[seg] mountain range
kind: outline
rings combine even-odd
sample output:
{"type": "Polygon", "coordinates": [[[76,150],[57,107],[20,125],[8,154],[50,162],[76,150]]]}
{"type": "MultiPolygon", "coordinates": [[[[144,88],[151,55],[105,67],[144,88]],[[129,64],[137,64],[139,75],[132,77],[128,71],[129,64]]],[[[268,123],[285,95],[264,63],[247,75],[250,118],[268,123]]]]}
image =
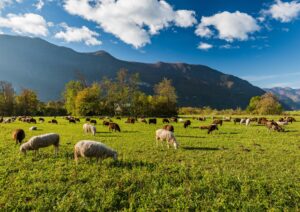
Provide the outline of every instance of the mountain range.
{"type": "Polygon", "coordinates": [[[209,106],[216,109],[235,108],[239,107],[244,108],[247,106],[251,97],[265,93],[263,89],[253,86],[248,82],[237,77],[223,73],[203,65],[194,65],[183,63],[169,63],[159,62],[151,64],[147,63],[123,61],[114,57],[107,52],[103,51],[88,53],[80,53],[68,48],[57,46],[39,38],[33,38],[17,36],[4,35],[0,35],[0,80],[5,80],[11,82],[17,91],[24,87],[35,90],[38,94],[40,99],[44,101],[60,99],[65,83],[75,78],[78,72],[82,73],[89,83],[100,80],[105,76],[109,78],[115,78],[118,71],[122,68],[127,69],[129,73],[139,73],[141,82],[140,88],[145,92],[149,94],[153,94],[153,86],[164,78],[171,79],[176,89],[180,106],[209,106]]]}
{"type": "Polygon", "coordinates": [[[300,108],[300,89],[295,89],[287,87],[284,88],[280,87],[275,87],[273,88],[265,89],[265,91],[273,93],[274,95],[278,97],[278,98],[283,104],[288,106],[291,110],[299,110],[300,108]]]}

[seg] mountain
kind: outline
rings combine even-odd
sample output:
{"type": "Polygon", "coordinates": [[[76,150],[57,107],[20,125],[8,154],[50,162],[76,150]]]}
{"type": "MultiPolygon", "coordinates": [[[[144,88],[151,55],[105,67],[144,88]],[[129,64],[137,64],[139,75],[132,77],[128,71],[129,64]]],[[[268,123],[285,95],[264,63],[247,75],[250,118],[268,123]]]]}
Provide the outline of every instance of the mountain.
{"type": "Polygon", "coordinates": [[[265,89],[265,91],[273,93],[274,95],[278,97],[278,98],[283,104],[287,105],[290,109],[295,110],[299,110],[300,108],[300,89],[294,89],[287,87],[283,88],[279,87],[275,87],[273,88],[265,89]]]}
{"type": "Polygon", "coordinates": [[[5,80],[11,82],[18,91],[21,87],[31,88],[37,92],[41,100],[51,100],[60,98],[66,82],[76,78],[78,71],[84,75],[89,82],[99,80],[104,76],[110,78],[114,78],[118,70],[122,68],[126,69],[131,73],[139,72],[141,82],[141,89],[150,95],[153,91],[153,85],[159,82],[165,77],[172,80],[177,92],[180,106],[208,106],[219,109],[240,107],[245,108],[252,96],[261,95],[265,92],[261,89],[252,85],[246,81],[231,75],[228,75],[202,65],[193,65],[182,63],[168,63],[160,62],[153,64],[123,61],[116,58],[104,51],[100,51],[92,53],[80,53],[68,48],[60,47],[38,38],[32,38],[16,36],[0,35],[0,80],[5,80]]]}

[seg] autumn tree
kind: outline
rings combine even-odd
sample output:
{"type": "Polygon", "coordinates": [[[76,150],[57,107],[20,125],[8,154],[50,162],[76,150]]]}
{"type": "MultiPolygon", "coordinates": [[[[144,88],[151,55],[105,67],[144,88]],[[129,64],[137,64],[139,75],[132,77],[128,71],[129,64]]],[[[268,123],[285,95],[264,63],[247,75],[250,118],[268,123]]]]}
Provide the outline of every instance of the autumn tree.
{"type": "Polygon", "coordinates": [[[17,110],[16,110],[18,115],[34,115],[36,114],[38,110],[38,106],[39,102],[37,96],[37,95],[33,90],[27,89],[23,89],[19,95],[17,96],[16,97],[16,106],[17,110]]]}
{"type": "Polygon", "coordinates": [[[15,92],[13,87],[11,83],[4,81],[0,81],[0,114],[5,116],[12,115],[14,111],[14,104],[15,92]]]}
{"type": "Polygon", "coordinates": [[[82,91],[84,89],[85,85],[80,81],[70,81],[65,85],[65,89],[63,95],[65,103],[65,107],[68,113],[71,114],[76,114],[76,109],[75,102],[78,92],[82,91]]]}
{"type": "Polygon", "coordinates": [[[276,96],[271,93],[266,93],[260,97],[258,96],[251,98],[249,105],[247,108],[247,111],[258,114],[263,115],[274,115],[281,114],[283,110],[283,108],[276,96]]]}
{"type": "Polygon", "coordinates": [[[89,87],[82,89],[84,90],[79,91],[76,97],[75,101],[76,115],[85,115],[83,116],[90,115],[97,115],[99,114],[100,100],[101,95],[100,88],[99,84],[95,83],[89,87]]]}

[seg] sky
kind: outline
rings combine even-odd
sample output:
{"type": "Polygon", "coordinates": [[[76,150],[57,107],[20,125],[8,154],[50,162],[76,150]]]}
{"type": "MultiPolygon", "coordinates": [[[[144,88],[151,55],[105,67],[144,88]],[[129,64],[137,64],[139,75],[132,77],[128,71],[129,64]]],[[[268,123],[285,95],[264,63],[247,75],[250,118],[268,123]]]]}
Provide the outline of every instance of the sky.
{"type": "Polygon", "coordinates": [[[8,34],[35,37],[39,37],[57,45],[68,47],[80,52],[92,52],[100,50],[104,50],[116,57],[123,60],[146,62],[153,63],[161,61],[168,62],[180,62],[206,65],[225,73],[234,75],[249,81],[253,84],[265,88],[280,86],[285,87],[300,88],[300,1],[296,0],[291,1],[271,0],[264,1],[258,0],[105,0],[0,0],[0,34],[8,34]]]}

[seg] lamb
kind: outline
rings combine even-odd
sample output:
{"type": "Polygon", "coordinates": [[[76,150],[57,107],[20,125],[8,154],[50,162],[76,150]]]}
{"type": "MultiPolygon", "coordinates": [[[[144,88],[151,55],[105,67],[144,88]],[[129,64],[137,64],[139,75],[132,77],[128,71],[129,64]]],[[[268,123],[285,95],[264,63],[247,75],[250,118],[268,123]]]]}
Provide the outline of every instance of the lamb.
{"type": "Polygon", "coordinates": [[[26,156],[26,152],[30,150],[35,150],[35,154],[41,148],[47,147],[53,145],[55,148],[55,154],[57,155],[59,147],[60,136],[59,135],[54,133],[49,133],[51,134],[46,134],[32,137],[29,141],[25,143],[20,146],[20,152],[24,153],[26,156]]]}
{"type": "Polygon", "coordinates": [[[31,131],[36,131],[37,129],[37,127],[35,126],[33,126],[28,129],[31,131]]]}
{"type": "Polygon", "coordinates": [[[16,142],[17,145],[19,143],[20,145],[25,137],[25,133],[23,129],[17,129],[15,131],[14,129],[12,136],[13,138],[16,142]]]}
{"type": "Polygon", "coordinates": [[[156,130],[156,141],[158,145],[158,141],[166,141],[167,143],[168,149],[170,144],[174,146],[174,149],[177,149],[179,146],[179,144],[176,139],[173,132],[163,129],[160,129],[156,130]]]}
{"type": "Polygon", "coordinates": [[[81,140],[83,141],[79,141],[74,147],[74,158],[76,162],[77,165],[78,161],[78,158],[81,157],[85,157],[89,158],[96,157],[97,161],[99,160],[97,159],[103,159],[111,157],[112,158],[115,160],[117,160],[118,156],[117,152],[115,150],[111,149],[104,144],[100,142],[88,140],[81,140]]]}
{"type": "Polygon", "coordinates": [[[85,133],[90,133],[95,136],[96,132],[96,127],[90,124],[87,123],[83,125],[83,129],[85,133]]]}

